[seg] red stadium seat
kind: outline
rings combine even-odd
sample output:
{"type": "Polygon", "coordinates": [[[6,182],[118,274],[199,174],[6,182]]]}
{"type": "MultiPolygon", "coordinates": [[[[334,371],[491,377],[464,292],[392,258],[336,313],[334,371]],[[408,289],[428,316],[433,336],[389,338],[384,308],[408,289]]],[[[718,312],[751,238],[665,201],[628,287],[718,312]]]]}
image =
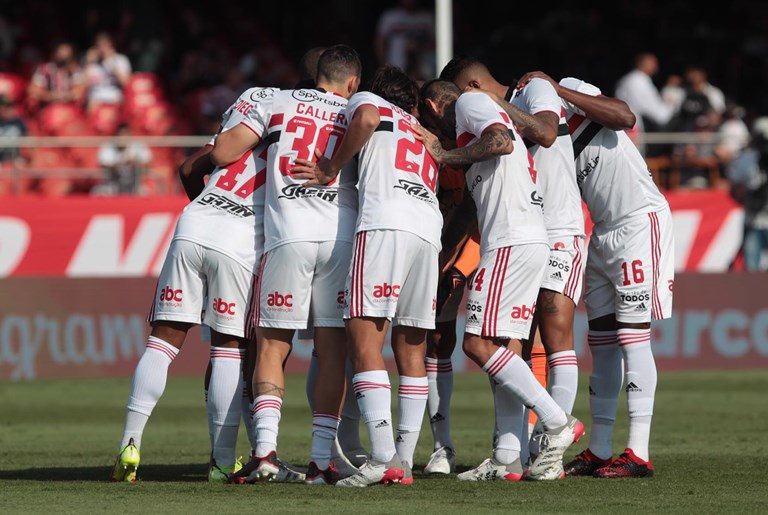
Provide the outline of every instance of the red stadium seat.
{"type": "Polygon", "coordinates": [[[115,104],[99,104],[88,112],[88,119],[95,132],[100,135],[110,136],[116,133],[121,121],[121,107],[115,104]]]}
{"type": "Polygon", "coordinates": [[[20,76],[8,73],[0,73],[0,96],[5,96],[15,103],[21,103],[26,93],[26,81],[20,76]]]}
{"type": "MultiPolygon", "coordinates": [[[[78,107],[71,104],[51,104],[42,110],[39,118],[42,132],[46,135],[52,135],[56,136],[66,134],[71,136],[74,129],[71,125],[85,123],[85,119],[82,111],[78,107]]],[[[85,131],[86,134],[90,131],[85,131]]]]}
{"type": "Polygon", "coordinates": [[[124,91],[126,97],[132,97],[139,93],[144,93],[148,92],[155,93],[162,96],[162,91],[160,87],[160,81],[155,74],[147,72],[137,72],[132,75],[124,91]]]}
{"type": "Polygon", "coordinates": [[[150,107],[145,110],[141,118],[140,129],[142,134],[157,136],[170,134],[175,122],[175,116],[171,107],[165,103],[160,103],[150,107]]]}

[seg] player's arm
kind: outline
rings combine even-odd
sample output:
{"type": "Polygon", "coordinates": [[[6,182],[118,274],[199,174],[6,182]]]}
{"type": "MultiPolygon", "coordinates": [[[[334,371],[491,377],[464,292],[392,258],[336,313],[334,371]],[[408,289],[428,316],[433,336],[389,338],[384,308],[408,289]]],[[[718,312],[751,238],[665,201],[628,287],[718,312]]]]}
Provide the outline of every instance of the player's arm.
{"type": "Polygon", "coordinates": [[[559,117],[554,113],[550,111],[543,111],[532,115],[518,108],[497,95],[488,91],[476,89],[472,91],[481,91],[485,93],[501,107],[508,115],[517,128],[525,138],[548,149],[554,143],[557,137],[559,121],[559,117]]]}
{"type": "Polygon", "coordinates": [[[533,78],[539,78],[549,81],[553,86],[560,97],[583,111],[586,117],[612,130],[627,130],[633,128],[637,119],[624,101],[602,95],[593,96],[563,86],[543,72],[537,71],[528,73],[522,77],[518,83],[518,87],[526,84],[533,78]]]}
{"type": "Polygon", "coordinates": [[[213,149],[210,154],[212,163],[217,166],[224,166],[238,160],[246,151],[255,146],[260,142],[261,138],[254,130],[244,123],[241,123],[236,126],[220,134],[217,138],[213,149]]]}
{"type": "Polygon", "coordinates": [[[195,199],[203,190],[205,186],[204,178],[214,170],[215,166],[212,161],[210,154],[213,149],[213,145],[205,145],[184,160],[178,171],[181,182],[186,194],[190,200],[195,199]]]}
{"type": "Polygon", "coordinates": [[[636,118],[625,102],[617,99],[601,95],[599,96],[593,96],[570,89],[562,86],[557,86],[557,90],[560,97],[576,106],[584,112],[586,117],[606,127],[616,131],[632,129],[636,122],[636,118]]]}
{"type": "Polygon", "coordinates": [[[508,129],[503,124],[499,123],[488,126],[477,142],[463,147],[450,150],[444,149],[436,136],[425,128],[418,125],[412,126],[417,136],[425,145],[427,149],[436,161],[441,164],[454,165],[466,165],[484,161],[504,155],[510,154],[513,150],[513,142],[508,129]]]}
{"type": "Polygon", "coordinates": [[[366,103],[357,108],[343,137],[338,150],[331,159],[325,158],[318,148],[315,152],[318,158],[316,162],[301,159],[297,159],[291,173],[292,177],[299,180],[306,179],[305,186],[309,186],[321,184],[326,184],[331,181],[339,174],[340,170],[357,155],[374,133],[380,122],[380,115],[377,107],[366,103]]]}

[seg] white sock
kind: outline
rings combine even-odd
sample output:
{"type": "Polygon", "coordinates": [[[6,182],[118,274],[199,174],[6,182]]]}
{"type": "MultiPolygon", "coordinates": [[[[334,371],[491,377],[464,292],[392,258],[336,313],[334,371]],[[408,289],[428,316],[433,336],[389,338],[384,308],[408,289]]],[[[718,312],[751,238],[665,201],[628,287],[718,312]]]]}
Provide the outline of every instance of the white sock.
{"type": "Polygon", "coordinates": [[[495,412],[495,424],[498,433],[493,451],[493,457],[502,464],[510,464],[520,457],[521,451],[521,432],[524,422],[523,417],[526,412],[526,409],[519,397],[508,390],[497,386],[493,389],[495,412]]]}
{"type": "Polygon", "coordinates": [[[650,342],[650,329],[636,329],[622,328],[617,331],[618,340],[624,359],[629,420],[629,436],[627,446],[641,459],[647,461],[649,457],[649,440],[655,393],[657,382],[657,372],[650,342]]]}
{"type": "Polygon", "coordinates": [[[311,460],[314,461],[320,470],[326,470],[329,466],[340,420],[337,415],[313,412],[313,422],[311,453],[311,460]]]}
{"type": "Polygon", "coordinates": [[[371,455],[373,459],[383,462],[391,461],[396,452],[392,428],[391,402],[389,377],[386,370],[374,370],[355,374],[353,378],[353,389],[356,396],[362,417],[366,425],[371,443],[371,455]]]}
{"type": "Polygon", "coordinates": [[[271,395],[259,395],[254,400],[252,411],[253,420],[256,436],[256,446],[254,450],[257,457],[264,457],[277,449],[277,439],[281,415],[282,399],[279,397],[271,395]]]}
{"type": "Polygon", "coordinates": [[[398,420],[396,444],[396,451],[399,457],[404,460],[412,467],[413,463],[413,456],[418,440],[427,403],[429,387],[427,377],[416,377],[400,376],[398,391],[398,420]]]}
{"type": "Polygon", "coordinates": [[[360,439],[359,421],[360,419],[360,409],[352,387],[354,375],[351,364],[348,359],[346,366],[347,382],[345,399],[341,414],[341,419],[338,430],[337,438],[341,447],[345,452],[364,448],[360,439]]]}
{"type": "Polygon", "coordinates": [[[240,423],[242,396],[241,382],[242,378],[242,359],[246,350],[233,348],[211,347],[210,359],[212,367],[208,395],[207,410],[213,425],[212,449],[214,461],[221,468],[233,468],[236,458],[237,435],[240,423]]]}
{"type": "Polygon", "coordinates": [[[137,365],[132,380],[131,389],[127,406],[126,420],[123,434],[120,445],[120,449],[126,446],[132,437],[136,446],[140,448],[144,428],[155,406],[162,395],[166,385],[168,369],[173,360],[177,356],[179,349],[159,338],[150,335],[147,340],[146,348],[137,365]]]}
{"type": "Polygon", "coordinates": [[[500,387],[508,390],[519,397],[526,406],[535,411],[545,429],[550,429],[562,426],[567,423],[567,417],[565,413],[552,399],[547,392],[538,382],[527,364],[514,352],[502,347],[497,350],[483,366],[484,370],[497,382],[500,387]]]}
{"type": "Polygon", "coordinates": [[[549,390],[552,397],[555,401],[567,414],[571,414],[577,393],[578,385],[578,365],[575,350],[570,350],[553,353],[547,357],[549,369],[549,390]]]}
{"type": "Polygon", "coordinates": [[[590,434],[589,450],[598,457],[605,460],[612,456],[612,439],[618,401],[623,379],[622,353],[618,345],[617,335],[615,331],[594,331],[590,330],[588,334],[588,341],[590,352],[592,356],[592,372],[590,376],[589,388],[590,410],[592,418],[592,426],[590,434]]]}
{"type": "Polygon", "coordinates": [[[313,347],[306,379],[306,396],[310,410],[314,412],[314,391],[319,369],[319,364],[316,351],[313,347]]]}
{"type": "Polygon", "coordinates": [[[453,372],[451,359],[441,359],[426,357],[425,362],[429,388],[428,409],[435,450],[444,447],[454,448],[450,432],[450,405],[453,387],[453,372]]]}

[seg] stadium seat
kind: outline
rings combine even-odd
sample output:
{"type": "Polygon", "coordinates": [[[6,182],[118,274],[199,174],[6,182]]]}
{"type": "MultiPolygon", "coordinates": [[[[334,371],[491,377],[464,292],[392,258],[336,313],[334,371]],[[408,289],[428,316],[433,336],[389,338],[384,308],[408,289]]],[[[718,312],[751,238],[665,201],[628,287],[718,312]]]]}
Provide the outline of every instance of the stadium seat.
{"type": "Polygon", "coordinates": [[[124,90],[126,98],[131,97],[139,93],[151,92],[162,95],[162,91],[160,87],[160,82],[155,74],[147,72],[137,72],[132,75],[124,90]]]}
{"type": "Polygon", "coordinates": [[[84,115],[81,109],[74,105],[70,104],[51,104],[42,110],[39,117],[41,130],[44,135],[58,136],[66,134],[72,136],[72,124],[85,123],[84,115]]]}
{"type": "Polygon", "coordinates": [[[7,96],[13,103],[21,103],[25,95],[26,89],[26,81],[21,76],[8,73],[0,73],[0,96],[7,96]]]}
{"type": "Polygon", "coordinates": [[[121,121],[121,107],[115,104],[99,104],[88,112],[88,121],[97,134],[106,136],[110,136],[116,133],[121,121]]]}

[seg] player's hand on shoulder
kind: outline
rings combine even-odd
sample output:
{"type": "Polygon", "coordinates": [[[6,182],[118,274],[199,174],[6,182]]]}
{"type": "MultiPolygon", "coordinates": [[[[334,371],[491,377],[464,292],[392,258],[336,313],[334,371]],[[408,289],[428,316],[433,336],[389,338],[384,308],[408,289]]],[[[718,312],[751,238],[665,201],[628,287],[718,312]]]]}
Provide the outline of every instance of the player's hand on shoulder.
{"type": "Polygon", "coordinates": [[[417,140],[422,141],[428,152],[432,155],[436,162],[440,163],[445,152],[437,136],[419,124],[414,124],[410,126],[413,130],[417,140]]]}
{"type": "Polygon", "coordinates": [[[533,71],[527,73],[518,81],[517,88],[521,88],[523,87],[534,78],[538,78],[546,80],[551,83],[556,90],[557,90],[559,86],[558,82],[545,73],[541,71],[533,71]]]}
{"type": "Polygon", "coordinates": [[[464,93],[470,93],[474,92],[479,93],[484,93],[489,97],[497,104],[501,105],[503,99],[498,95],[493,92],[484,89],[478,88],[469,85],[464,88],[464,93]]]}
{"type": "Polygon", "coordinates": [[[304,187],[324,185],[332,181],[337,175],[339,171],[332,170],[331,162],[328,158],[324,157],[322,152],[318,149],[314,149],[317,157],[317,161],[311,161],[297,158],[291,170],[291,178],[298,180],[306,180],[303,184],[304,187]]]}

